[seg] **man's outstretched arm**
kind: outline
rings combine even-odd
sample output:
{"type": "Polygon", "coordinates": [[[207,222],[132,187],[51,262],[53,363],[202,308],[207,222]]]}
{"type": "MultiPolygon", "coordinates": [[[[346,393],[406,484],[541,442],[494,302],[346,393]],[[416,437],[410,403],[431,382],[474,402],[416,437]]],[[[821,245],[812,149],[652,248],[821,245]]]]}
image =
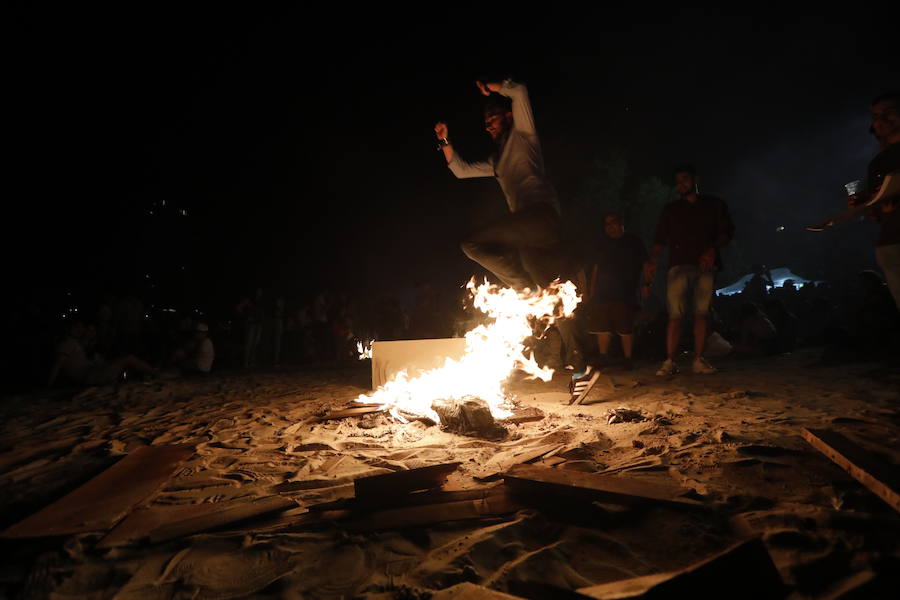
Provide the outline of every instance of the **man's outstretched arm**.
{"type": "Polygon", "coordinates": [[[491,177],[495,176],[494,168],[490,163],[485,161],[477,162],[469,162],[462,159],[455,153],[453,146],[448,137],[448,129],[446,123],[440,122],[435,125],[435,133],[445,158],[451,171],[458,178],[487,177],[491,177]]]}

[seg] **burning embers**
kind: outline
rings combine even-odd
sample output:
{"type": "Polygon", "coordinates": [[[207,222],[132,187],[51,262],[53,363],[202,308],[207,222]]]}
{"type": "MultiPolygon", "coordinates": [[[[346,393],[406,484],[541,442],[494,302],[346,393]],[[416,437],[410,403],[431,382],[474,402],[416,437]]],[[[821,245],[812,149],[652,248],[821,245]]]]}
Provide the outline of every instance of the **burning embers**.
{"type": "Polygon", "coordinates": [[[511,405],[504,389],[509,376],[517,369],[526,372],[530,377],[550,381],[554,370],[538,365],[531,353],[526,357],[525,340],[531,336],[535,328],[546,329],[558,318],[570,317],[581,300],[572,281],[555,282],[536,292],[519,292],[487,283],[477,286],[472,279],[467,285],[474,306],[493,319],[492,323],[478,326],[465,335],[466,349],[460,361],[447,358],[442,367],[412,375],[402,371],[370,395],[362,395],[355,401],[366,404],[380,404],[398,420],[405,421],[400,412],[428,417],[436,421],[442,419],[432,406],[437,400],[442,408],[448,403],[477,399],[486,403],[494,418],[511,416],[511,405]]]}

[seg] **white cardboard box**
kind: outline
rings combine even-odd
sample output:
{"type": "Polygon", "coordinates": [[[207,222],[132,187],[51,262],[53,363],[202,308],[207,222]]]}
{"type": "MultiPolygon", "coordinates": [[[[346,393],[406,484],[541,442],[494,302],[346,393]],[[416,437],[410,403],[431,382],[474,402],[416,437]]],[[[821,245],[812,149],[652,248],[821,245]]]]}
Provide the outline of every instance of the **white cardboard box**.
{"type": "Polygon", "coordinates": [[[390,379],[400,371],[406,369],[411,377],[415,376],[419,370],[429,370],[442,366],[448,357],[457,360],[463,356],[466,345],[466,338],[440,338],[438,339],[402,340],[392,341],[377,341],[373,343],[372,354],[372,388],[376,389],[390,379]]]}

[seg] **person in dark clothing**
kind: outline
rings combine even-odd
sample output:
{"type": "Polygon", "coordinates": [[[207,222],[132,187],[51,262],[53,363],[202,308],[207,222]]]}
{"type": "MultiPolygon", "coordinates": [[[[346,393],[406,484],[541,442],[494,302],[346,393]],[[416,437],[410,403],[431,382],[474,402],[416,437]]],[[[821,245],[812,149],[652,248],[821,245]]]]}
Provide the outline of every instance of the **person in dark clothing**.
{"type": "Polygon", "coordinates": [[[667,299],[669,318],[667,329],[667,358],[656,374],[662,376],[677,373],[675,358],[680,339],[682,318],[688,310],[687,299],[692,291],[693,301],[692,310],[694,318],[694,357],[692,368],[694,373],[708,374],[717,372],[703,357],[708,329],[707,315],[714,290],[714,273],[721,268],[719,249],[729,243],[735,231],[726,203],[718,197],[699,193],[699,179],[693,167],[685,166],[675,170],[675,186],[681,198],[667,204],[663,210],[656,229],[649,258],[645,265],[645,281],[652,282],[658,259],[664,247],[668,245],[670,252],[667,279],[667,299]]]}
{"type": "MultiPolygon", "coordinates": [[[[900,177],[900,93],[887,93],[873,100],[870,111],[872,122],[870,130],[875,136],[882,150],[868,165],[866,188],[866,198],[879,191],[886,175],[892,174],[896,177],[900,177]]],[[[877,205],[873,212],[873,216],[881,225],[879,237],[876,243],[876,257],[896,305],[900,309],[900,202],[895,198],[884,201],[877,205]]],[[[857,197],[851,196],[849,201],[851,205],[857,201],[857,197]]]]}
{"type": "Polygon", "coordinates": [[[624,359],[623,366],[631,370],[634,341],[634,325],[638,307],[638,292],[642,267],[647,258],[645,246],[638,236],[625,232],[623,220],[619,214],[607,214],[604,218],[604,235],[599,239],[594,252],[587,295],[588,331],[596,335],[602,362],[606,363],[613,332],[617,334],[621,342],[624,359]]]}

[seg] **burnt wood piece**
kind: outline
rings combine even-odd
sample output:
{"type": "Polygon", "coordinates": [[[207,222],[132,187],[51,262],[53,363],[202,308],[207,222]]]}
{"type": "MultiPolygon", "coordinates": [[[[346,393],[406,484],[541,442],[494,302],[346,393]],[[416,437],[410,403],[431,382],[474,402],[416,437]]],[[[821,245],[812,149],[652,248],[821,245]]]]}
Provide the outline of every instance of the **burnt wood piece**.
{"type": "Polygon", "coordinates": [[[839,433],[829,430],[804,428],[802,434],[808,443],[851,475],[895,510],[900,512],[900,470],[895,466],[887,464],[839,433]]]}
{"type": "Polygon", "coordinates": [[[354,532],[362,532],[430,526],[447,522],[498,517],[515,512],[524,507],[509,495],[500,487],[496,492],[484,498],[437,504],[378,510],[340,524],[340,526],[354,532]]]}
{"type": "Polygon", "coordinates": [[[519,424],[529,422],[536,422],[544,419],[545,415],[541,410],[534,407],[523,407],[515,410],[512,416],[498,420],[504,424],[519,424]]]}
{"type": "Polygon", "coordinates": [[[336,419],[341,419],[356,416],[360,416],[384,411],[383,405],[372,405],[370,406],[363,406],[345,409],[336,411],[332,411],[317,419],[319,422],[336,419]]]}
{"type": "Polygon", "coordinates": [[[355,497],[362,502],[372,499],[376,500],[396,497],[405,495],[415,491],[439,488],[445,483],[448,476],[458,468],[461,463],[454,462],[440,465],[434,465],[413,469],[359,478],[354,481],[355,497]]]}
{"type": "Polygon", "coordinates": [[[513,490],[527,496],[534,494],[541,495],[555,495],[582,498],[588,501],[597,500],[631,504],[640,503],[662,504],[679,507],[695,507],[706,508],[703,504],[694,500],[678,497],[677,493],[689,491],[668,486],[664,486],[620,477],[560,469],[526,465],[518,465],[503,475],[506,484],[513,490]]]}
{"type": "Polygon", "coordinates": [[[21,538],[53,536],[107,530],[126,515],[137,505],[159,489],[174,472],[179,462],[193,455],[194,447],[190,445],[174,445],[170,446],[142,446],[119,461],[80,487],[41,510],[4,531],[0,537],[21,538]]]}
{"type": "Polygon", "coordinates": [[[266,498],[250,500],[244,499],[220,503],[210,503],[181,506],[162,506],[136,510],[131,514],[98,543],[97,548],[108,548],[130,544],[146,539],[157,543],[211,529],[250,518],[297,507],[297,503],[286,497],[272,496],[266,498]]]}
{"type": "Polygon", "coordinates": [[[763,542],[757,537],[739,542],[713,556],[681,570],[617,581],[578,589],[579,594],[597,600],[639,600],[686,598],[693,600],[732,599],[782,599],[788,591],[763,542]]]}
{"type": "Polygon", "coordinates": [[[430,407],[438,414],[442,429],[459,435],[477,437],[488,439],[501,439],[507,435],[507,430],[495,421],[489,405],[485,400],[478,398],[467,398],[463,399],[436,399],[430,407]]]}

